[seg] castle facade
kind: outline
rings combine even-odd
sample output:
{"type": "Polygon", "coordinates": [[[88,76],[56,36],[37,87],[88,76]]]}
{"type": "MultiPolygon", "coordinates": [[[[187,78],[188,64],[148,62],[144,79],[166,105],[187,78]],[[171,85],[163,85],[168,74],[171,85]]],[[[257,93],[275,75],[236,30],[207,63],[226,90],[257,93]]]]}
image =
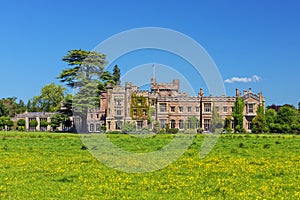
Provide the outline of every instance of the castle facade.
{"type": "Polygon", "coordinates": [[[186,93],[180,91],[180,80],[174,80],[170,83],[157,83],[155,78],[151,78],[151,90],[142,90],[128,82],[123,86],[118,85],[114,87],[110,85],[107,86],[107,91],[101,94],[100,109],[92,110],[88,113],[87,119],[89,132],[101,132],[100,127],[105,124],[107,131],[121,130],[122,125],[126,123],[135,123],[138,130],[146,127],[153,129],[156,122],[162,128],[177,128],[181,130],[192,128],[190,117],[197,118],[196,128],[201,128],[205,131],[210,131],[214,109],[223,120],[227,117],[231,117],[236,99],[239,96],[243,98],[245,105],[243,113],[244,128],[250,131],[252,127],[252,120],[256,115],[256,111],[259,105],[264,105],[264,98],[261,92],[255,95],[251,89],[244,90],[242,94],[236,89],[236,96],[205,96],[201,88],[197,96],[190,96],[186,93]]]}

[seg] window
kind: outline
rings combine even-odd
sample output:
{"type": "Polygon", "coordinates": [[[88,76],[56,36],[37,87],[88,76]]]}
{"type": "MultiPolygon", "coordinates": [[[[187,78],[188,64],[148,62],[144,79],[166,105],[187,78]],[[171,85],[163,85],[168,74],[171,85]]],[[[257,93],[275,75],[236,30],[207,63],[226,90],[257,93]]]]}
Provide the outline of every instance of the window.
{"type": "Polygon", "coordinates": [[[115,102],[117,106],[121,106],[122,104],[122,100],[120,99],[116,99],[115,102]]]}
{"type": "Polygon", "coordinates": [[[144,114],[142,115],[147,116],[147,112],[144,108],[143,113],[144,114]]]}
{"type": "Polygon", "coordinates": [[[200,129],[200,122],[201,121],[197,120],[195,125],[197,130],[199,127],[200,129]]]}
{"type": "Polygon", "coordinates": [[[179,129],[183,129],[184,127],[183,120],[179,120],[179,129]]]}
{"type": "Polygon", "coordinates": [[[204,130],[207,131],[210,129],[210,119],[204,119],[204,130]]]}
{"type": "Polygon", "coordinates": [[[116,124],[116,130],[120,130],[122,125],[122,122],[121,121],[117,121],[116,124]]]}
{"type": "Polygon", "coordinates": [[[226,113],[227,113],[227,106],[223,106],[223,112],[226,113]]]}
{"type": "Polygon", "coordinates": [[[96,118],[99,119],[99,114],[96,114],[96,118]]]}
{"type": "Polygon", "coordinates": [[[155,100],[152,100],[151,102],[151,106],[154,106],[155,104],[155,100]]]}
{"type": "Polygon", "coordinates": [[[204,103],[204,112],[209,113],[211,112],[211,104],[209,103],[204,103]]]}
{"type": "Polygon", "coordinates": [[[92,120],[93,117],[93,114],[90,115],[92,120]]]}
{"type": "Polygon", "coordinates": [[[90,124],[90,132],[93,132],[94,130],[94,124],[90,124]]]}
{"type": "Polygon", "coordinates": [[[183,107],[181,106],[178,108],[179,112],[183,112],[183,107]]]}
{"type": "Polygon", "coordinates": [[[151,113],[152,116],[154,117],[156,113],[155,110],[152,110],[151,113]]]}
{"type": "Polygon", "coordinates": [[[166,128],[166,119],[160,119],[160,122],[161,128],[166,128]]]}
{"type": "Polygon", "coordinates": [[[100,124],[96,124],[96,131],[98,132],[102,131],[101,130],[100,124]]]}
{"type": "Polygon", "coordinates": [[[252,128],[252,121],[248,121],[247,124],[248,131],[249,130],[253,129],[252,128]]]}
{"type": "Polygon", "coordinates": [[[187,107],[187,112],[191,112],[191,107],[189,107],[191,106],[187,107]]]}
{"type": "Polygon", "coordinates": [[[139,106],[143,105],[142,104],[142,99],[138,99],[137,104],[139,106]]]}
{"type": "Polygon", "coordinates": [[[108,130],[112,129],[111,128],[111,121],[108,121],[108,130]]]}
{"type": "Polygon", "coordinates": [[[234,112],[234,107],[231,107],[231,111],[234,112]]]}
{"type": "Polygon", "coordinates": [[[176,124],[175,120],[171,120],[171,125],[170,126],[171,128],[175,128],[175,124],[176,124]]]}
{"type": "Polygon", "coordinates": [[[216,112],[219,112],[219,107],[217,105],[215,108],[216,112]]]}
{"type": "Polygon", "coordinates": [[[200,111],[199,107],[197,107],[195,108],[196,112],[199,112],[200,111]]]}
{"type": "Polygon", "coordinates": [[[163,103],[159,104],[160,113],[161,112],[167,112],[167,107],[165,103],[163,103]]]}
{"type": "Polygon", "coordinates": [[[122,113],[122,111],[121,110],[117,110],[117,113],[116,114],[120,116],[122,113]]]}
{"type": "Polygon", "coordinates": [[[175,112],[175,106],[171,106],[171,112],[175,112]]]}
{"type": "Polygon", "coordinates": [[[187,120],[186,124],[187,122],[187,129],[191,129],[192,128],[192,124],[190,120],[187,120]]]}
{"type": "Polygon", "coordinates": [[[135,108],[133,111],[133,115],[136,116],[137,114],[137,110],[135,108]]]}
{"type": "Polygon", "coordinates": [[[254,111],[254,104],[248,104],[248,113],[253,113],[254,111]]]}
{"type": "Polygon", "coordinates": [[[143,125],[143,121],[137,121],[137,128],[138,130],[142,129],[143,125]]]}

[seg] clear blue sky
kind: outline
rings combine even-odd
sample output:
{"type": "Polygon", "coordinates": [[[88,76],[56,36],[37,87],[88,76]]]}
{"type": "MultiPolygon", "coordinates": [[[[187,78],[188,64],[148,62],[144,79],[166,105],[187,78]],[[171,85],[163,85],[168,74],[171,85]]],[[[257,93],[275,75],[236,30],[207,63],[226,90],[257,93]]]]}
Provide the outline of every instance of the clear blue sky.
{"type": "MultiPolygon", "coordinates": [[[[57,0],[45,1],[33,0],[23,1],[9,0],[0,2],[0,23],[1,27],[0,36],[1,73],[0,86],[0,98],[15,96],[26,101],[30,98],[40,93],[40,89],[45,85],[54,82],[59,83],[55,77],[67,66],[61,60],[68,50],[81,48],[87,50],[91,50],[102,41],[115,34],[129,29],[143,27],[162,27],[172,29],[183,33],[191,37],[203,46],[217,64],[225,83],[226,90],[228,95],[234,95],[236,86],[241,90],[251,88],[255,92],[262,91],[267,100],[267,105],[288,103],[296,105],[300,100],[300,80],[299,76],[300,68],[300,1],[294,0],[283,1],[279,0],[211,0],[207,1],[195,0],[176,1],[172,0],[130,0],[124,1],[104,0],[79,0],[57,0]],[[260,76],[260,80],[255,82],[252,80],[254,75],[260,76]],[[234,82],[228,83],[233,77],[237,77],[234,82]],[[253,82],[244,82],[250,78],[253,82]]],[[[122,70],[122,63],[118,64],[122,70]]]]}

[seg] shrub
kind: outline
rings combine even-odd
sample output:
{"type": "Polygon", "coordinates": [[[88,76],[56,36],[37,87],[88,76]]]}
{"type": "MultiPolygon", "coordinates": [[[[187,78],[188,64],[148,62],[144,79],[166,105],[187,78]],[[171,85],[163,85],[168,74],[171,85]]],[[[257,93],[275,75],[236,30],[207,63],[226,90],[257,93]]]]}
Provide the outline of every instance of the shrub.
{"type": "Polygon", "coordinates": [[[18,126],[17,129],[19,131],[25,131],[25,127],[23,126],[18,126]]]}
{"type": "Polygon", "coordinates": [[[283,131],[282,132],[282,128],[281,124],[273,123],[272,122],[269,126],[270,128],[270,132],[273,133],[282,133],[283,131]]]}
{"type": "Polygon", "coordinates": [[[159,133],[163,134],[167,132],[166,131],[163,127],[162,129],[160,129],[159,133]]]}
{"type": "Polygon", "coordinates": [[[292,124],[291,127],[291,132],[296,134],[300,134],[300,124],[292,124]]]}
{"type": "Polygon", "coordinates": [[[122,133],[126,133],[135,132],[136,130],[136,125],[133,121],[133,123],[127,122],[128,123],[124,123],[121,128],[122,133]]]}
{"type": "Polygon", "coordinates": [[[150,129],[146,126],[142,127],[142,129],[140,131],[140,133],[145,134],[150,133],[150,129]]]}
{"type": "Polygon", "coordinates": [[[26,123],[24,119],[19,119],[17,122],[17,126],[25,126],[25,122],[26,123]]]}
{"type": "Polygon", "coordinates": [[[35,129],[36,128],[38,124],[37,120],[33,120],[29,122],[29,126],[35,129]]]}
{"type": "Polygon", "coordinates": [[[291,132],[291,128],[288,124],[284,124],[283,126],[282,124],[282,132],[285,133],[290,133],[291,132]]]}
{"type": "Polygon", "coordinates": [[[159,121],[154,121],[153,128],[152,132],[153,131],[155,133],[159,133],[160,131],[160,125],[159,121]]]}
{"type": "Polygon", "coordinates": [[[171,128],[166,131],[169,133],[174,134],[178,133],[179,129],[177,128],[171,128]]]}
{"type": "Polygon", "coordinates": [[[49,124],[46,120],[42,120],[40,123],[40,126],[43,127],[47,127],[49,124]]]}
{"type": "Polygon", "coordinates": [[[202,128],[198,128],[197,131],[197,133],[201,134],[202,132],[203,134],[203,129],[202,128]]]}
{"type": "Polygon", "coordinates": [[[106,132],[107,129],[105,125],[102,125],[101,128],[102,131],[105,132],[106,132]]]}
{"type": "Polygon", "coordinates": [[[14,126],[14,122],[13,121],[9,119],[10,120],[7,120],[6,124],[9,130],[12,129],[10,128],[14,126]]]}

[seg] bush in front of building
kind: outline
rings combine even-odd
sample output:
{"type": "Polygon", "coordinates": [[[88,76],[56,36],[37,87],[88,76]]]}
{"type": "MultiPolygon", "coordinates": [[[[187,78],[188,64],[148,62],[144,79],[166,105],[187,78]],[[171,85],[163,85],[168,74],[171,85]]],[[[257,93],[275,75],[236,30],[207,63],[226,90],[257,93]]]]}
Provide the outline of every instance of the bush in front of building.
{"type": "Polygon", "coordinates": [[[179,129],[177,128],[169,128],[167,131],[167,133],[174,134],[178,133],[179,129]]]}
{"type": "Polygon", "coordinates": [[[136,131],[136,124],[134,122],[130,123],[131,122],[127,122],[123,124],[121,128],[121,132],[126,134],[127,133],[137,132],[136,131]]]}
{"type": "Polygon", "coordinates": [[[101,131],[104,132],[106,132],[107,128],[105,125],[102,125],[101,127],[101,131]]]}
{"type": "Polygon", "coordinates": [[[25,131],[25,125],[26,123],[24,119],[19,119],[17,122],[17,130],[20,131],[25,131]]]}
{"type": "Polygon", "coordinates": [[[35,120],[30,121],[29,123],[29,127],[33,129],[35,132],[37,125],[38,127],[38,123],[37,120],[33,119],[35,120]]]}

